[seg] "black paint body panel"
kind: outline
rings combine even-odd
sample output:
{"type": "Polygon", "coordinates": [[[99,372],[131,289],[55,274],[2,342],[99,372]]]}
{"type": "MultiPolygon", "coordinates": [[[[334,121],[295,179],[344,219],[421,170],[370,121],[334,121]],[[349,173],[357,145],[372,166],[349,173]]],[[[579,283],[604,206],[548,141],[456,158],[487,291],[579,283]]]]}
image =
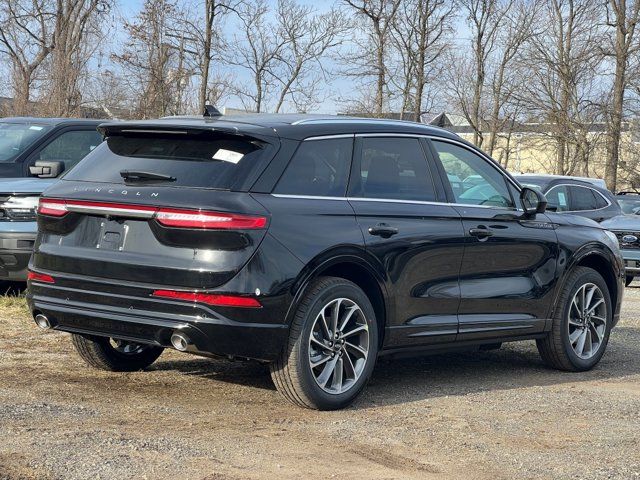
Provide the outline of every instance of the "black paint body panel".
{"type": "MultiPolygon", "coordinates": [[[[58,330],[124,338],[169,347],[170,332],[177,328],[193,333],[195,353],[243,357],[272,362],[287,342],[292,314],[310,282],[327,271],[358,272],[347,276],[356,282],[365,275],[381,296],[378,322],[382,324],[380,354],[409,352],[537,338],[548,332],[559,291],[568,272],[586,258],[602,259],[603,273],[613,279],[614,319],[619,317],[624,271],[617,247],[597,224],[571,215],[548,213],[528,217],[520,210],[466,206],[448,203],[442,186],[447,178],[438,178],[438,203],[277,195],[270,194],[302,139],[326,135],[400,134],[420,136],[427,150],[429,137],[443,137],[468,147],[467,143],[444,130],[399,122],[316,122],[295,124],[290,119],[244,127],[240,121],[232,126],[242,134],[277,144],[277,151],[254,184],[239,192],[154,185],[127,187],[62,179],[46,192],[45,197],[197,209],[265,216],[269,222],[265,229],[228,232],[173,230],[161,226],[153,219],[109,218],[100,215],[71,213],[61,219],[39,215],[39,232],[30,268],[55,277],[55,285],[31,281],[27,298],[33,313],[45,313],[58,330]],[[217,307],[150,297],[156,288],[251,296],[259,300],[263,308],[217,307]],[[398,233],[388,238],[370,234],[368,229],[381,223],[396,227],[398,233]],[[468,234],[474,228],[488,228],[494,235],[481,240],[468,234]],[[124,235],[124,225],[127,239],[118,244],[118,235],[124,235]]],[[[193,122],[196,128],[214,128],[216,121],[193,122]]],[[[186,129],[191,120],[175,120],[179,128],[186,129]]],[[[503,172],[515,193],[519,187],[503,172]]],[[[157,121],[148,128],[160,128],[163,121],[157,121]]],[[[129,124],[141,129],[147,124],[140,122],[129,124]]],[[[228,131],[232,122],[219,122],[228,131]]]]}

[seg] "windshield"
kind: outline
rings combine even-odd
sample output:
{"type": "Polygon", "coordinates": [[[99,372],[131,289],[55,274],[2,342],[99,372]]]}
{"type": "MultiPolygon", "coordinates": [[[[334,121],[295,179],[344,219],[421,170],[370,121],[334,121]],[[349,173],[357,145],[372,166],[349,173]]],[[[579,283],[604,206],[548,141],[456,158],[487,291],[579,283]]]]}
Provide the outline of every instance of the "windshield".
{"type": "Polygon", "coordinates": [[[0,122],[0,162],[11,162],[40,138],[51,128],[50,126],[32,123],[6,123],[0,122]]]}
{"type": "Polygon", "coordinates": [[[636,199],[626,198],[623,199],[617,198],[617,200],[624,214],[640,214],[640,198],[636,199]]]}

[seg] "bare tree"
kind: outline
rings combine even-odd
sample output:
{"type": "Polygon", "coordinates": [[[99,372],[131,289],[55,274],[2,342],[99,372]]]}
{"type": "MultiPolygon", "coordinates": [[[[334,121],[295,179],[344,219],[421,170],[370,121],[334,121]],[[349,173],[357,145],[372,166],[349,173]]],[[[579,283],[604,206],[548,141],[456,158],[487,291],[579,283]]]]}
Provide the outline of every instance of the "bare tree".
{"type": "Polygon", "coordinates": [[[531,114],[537,115],[540,120],[551,124],[553,128],[549,135],[558,148],[553,170],[558,174],[572,173],[579,164],[586,170],[592,148],[587,141],[589,127],[598,117],[599,87],[597,77],[602,58],[595,46],[602,43],[601,30],[597,27],[601,22],[601,6],[589,0],[545,0],[539,22],[543,32],[528,39],[527,48],[522,57],[522,62],[526,67],[527,80],[520,97],[531,114]]]}
{"type": "Polygon", "coordinates": [[[459,4],[466,18],[471,35],[471,55],[456,56],[452,60],[452,89],[461,110],[474,131],[473,142],[479,147],[483,145],[483,100],[485,100],[486,75],[490,57],[497,47],[499,34],[504,22],[504,18],[511,10],[514,0],[460,0],[459,4]]]}
{"type": "Polygon", "coordinates": [[[212,62],[221,59],[221,52],[225,46],[225,40],[222,34],[225,18],[230,13],[235,12],[241,0],[199,0],[204,11],[204,15],[196,14],[192,18],[184,17],[185,31],[180,34],[182,41],[186,41],[187,47],[192,51],[185,51],[192,56],[190,60],[193,64],[193,68],[199,78],[198,105],[202,111],[207,101],[217,101],[225,87],[225,83],[218,78],[217,72],[212,72],[212,62]]]}
{"type": "Polygon", "coordinates": [[[627,73],[631,57],[639,52],[640,46],[636,37],[636,27],[640,18],[640,0],[608,0],[606,25],[615,30],[615,37],[611,39],[607,55],[613,57],[615,64],[615,71],[609,113],[609,136],[607,144],[607,154],[605,172],[605,178],[607,185],[611,190],[615,190],[617,185],[617,174],[620,155],[621,132],[624,112],[625,94],[628,82],[627,73]]]}
{"type": "Polygon", "coordinates": [[[44,0],[1,0],[0,5],[0,53],[8,58],[11,71],[11,82],[13,97],[13,115],[24,115],[29,113],[29,103],[31,99],[32,89],[37,73],[53,49],[53,27],[54,13],[50,1],[44,0]]]}
{"type": "Polygon", "coordinates": [[[79,85],[82,75],[92,54],[95,50],[97,37],[101,29],[100,21],[103,14],[107,13],[111,5],[110,0],[56,0],[55,17],[55,29],[53,35],[53,49],[50,75],[51,83],[51,89],[47,96],[47,100],[51,115],[68,116],[77,114],[82,101],[82,97],[79,85]]]}
{"type": "Polygon", "coordinates": [[[268,20],[269,7],[265,0],[256,0],[251,2],[242,3],[237,9],[240,25],[239,31],[232,39],[226,60],[229,65],[248,70],[252,78],[251,85],[237,85],[234,90],[247,109],[257,112],[262,112],[267,107],[267,103],[273,91],[276,80],[275,72],[286,41],[275,25],[268,20]]]}
{"type": "Polygon", "coordinates": [[[526,41],[532,36],[537,34],[534,24],[540,2],[527,0],[514,0],[507,10],[496,39],[496,53],[494,58],[490,58],[486,67],[489,75],[489,96],[491,104],[487,119],[489,138],[485,149],[490,155],[494,154],[500,132],[504,132],[507,148],[505,162],[508,161],[508,146],[511,134],[519,113],[522,111],[522,105],[514,95],[518,91],[522,90],[526,80],[523,70],[517,66],[517,56],[526,41]]]}
{"type": "Polygon", "coordinates": [[[365,35],[364,40],[354,39],[356,51],[345,58],[349,65],[345,71],[346,75],[360,79],[373,78],[375,97],[373,113],[378,116],[382,115],[385,105],[385,100],[388,95],[388,57],[390,53],[391,30],[394,19],[402,0],[344,0],[345,4],[349,6],[364,21],[365,35]]]}
{"type": "Polygon", "coordinates": [[[155,117],[179,112],[178,108],[181,86],[187,79],[187,75],[181,65],[185,53],[173,43],[176,36],[176,25],[182,31],[178,23],[179,16],[174,2],[170,0],[146,0],[142,10],[133,22],[124,22],[128,38],[122,52],[112,54],[112,59],[122,67],[129,81],[128,84],[132,94],[137,100],[137,115],[143,118],[155,117]]]}
{"type": "Polygon", "coordinates": [[[312,7],[298,4],[293,0],[279,0],[277,10],[278,26],[283,38],[283,47],[278,57],[280,61],[279,68],[282,72],[278,77],[280,85],[275,111],[277,113],[281,110],[287,98],[291,100],[298,111],[305,111],[317,101],[317,86],[327,72],[323,62],[326,58],[327,52],[341,44],[343,40],[342,36],[348,29],[349,25],[344,16],[339,10],[333,9],[323,14],[315,14],[312,7]]]}
{"type": "Polygon", "coordinates": [[[393,22],[393,38],[397,56],[401,60],[400,88],[402,96],[402,116],[411,109],[414,121],[420,121],[425,101],[425,91],[436,78],[442,69],[441,58],[450,41],[451,23],[453,19],[454,7],[453,2],[446,0],[406,0],[401,4],[393,22]]]}

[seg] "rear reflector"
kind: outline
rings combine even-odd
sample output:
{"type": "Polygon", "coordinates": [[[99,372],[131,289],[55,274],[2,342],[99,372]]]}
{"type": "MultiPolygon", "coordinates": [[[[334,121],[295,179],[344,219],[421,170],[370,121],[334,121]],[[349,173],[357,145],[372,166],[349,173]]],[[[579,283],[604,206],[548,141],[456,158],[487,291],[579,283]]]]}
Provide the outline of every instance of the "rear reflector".
{"type": "Polygon", "coordinates": [[[229,295],[207,294],[202,293],[165,290],[157,290],[152,293],[152,296],[180,300],[203,303],[215,306],[252,308],[262,308],[260,303],[256,298],[229,295]]]}
{"type": "Polygon", "coordinates": [[[55,281],[53,277],[49,275],[44,274],[31,271],[29,271],[27,277],[28,280],[40,282],[45,283],[51,283],[51,284],[55,283],[55,281]]]}
{"type": "Polygon", "coordinates": [[[77,212],[98,215],[105,215],[138,218],[154,218],[160,225],[176,228],[199,229],[218,229],[233,230],[264,229],[267,224],[267,217],[184,209],[177,209],[140,205],[74,200],[48,199],[41,198],[38,207],[38,213],[42,215],[61,217],[70,212],[77,212]]]}

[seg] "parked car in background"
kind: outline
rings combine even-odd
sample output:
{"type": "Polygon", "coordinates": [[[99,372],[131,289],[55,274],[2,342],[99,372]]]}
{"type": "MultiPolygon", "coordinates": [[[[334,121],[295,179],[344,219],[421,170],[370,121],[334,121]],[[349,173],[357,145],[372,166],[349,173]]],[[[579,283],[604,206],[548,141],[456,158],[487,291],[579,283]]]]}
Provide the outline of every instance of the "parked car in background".
{"type": "Polygon", "coordinates": [[[610,330],[618,322],[623,289],[624,269],[616,236],[589,219],[545,211],[546,201],[542,193],[523,187],[484,153],[446,130],[410,122],[295,115],[248,115],[239,117],[179,118],[100,125],[107,140],[46,192],[38,207],[39,232],[30,266],[28,300],[35,322],[42,328],[70,332],[78,354],[92,367],[115,371],[139,370],[152,364],[166,347],[203,355],[258,360],[269,364],[276,388],[293,403],[309,408],[334,409],[349,405],[363,389],[379,356],[464,348],[494,348],[502,342],[535,339],[544,362],[561,370],[584,371],[596,365],[604,354],[610,330]],[[471,178],[473,185],[463,192],[455,191],[452,184],[471,178]]]}
{"type": "Polygon", "coordinates": [[[615,197],[622,210],[624,214],[640,215],[640,193],[633,191],[624,191],[618,193],[615,197]]]}
{"type": "Polygon", "coordinates": [[[566,177],[551,175],[515,175],[514,177],[523,185],[539,189],[547,198],[547,210],[562,213],[569,213],[586,217],[599,222],[622,214],[622,210],[611,192],[592,183],[573,177],[566,177]]]}
{"type": "Polygon", "coordinates": [[[603,221],[602,226],[610,230],[617,236],[625,263],[626,279],[626,286],[630,285],[634,278],[640,275],[640,215],[622,215],[603,221]]]}
{"type": "Polygon", "coordinates": [[[98,120],[71,119],[28,118],[2,118],[0,122],[0,280],[25,281],[27,274],[27,265],[32,252],[37,231],[36,214],[35,210],[41,193],[54,182],[56,177],[71,168],[102,141],[102,137],[95,128],[102,122],[98,120]]]}
{"type": "Polygon", "coordinates": [[[550,174],[546,174],[542,175],[533,173],[525,173],[521,174],[513,174],[519,178],[532,177],[543,177],[550,180],[553,179],[569,179],[576,180],[588,183],[600,188],[606,189],[606,183],[604,179],[594,178],[589,177],[571,176],[558,175],[550,174]]]}

